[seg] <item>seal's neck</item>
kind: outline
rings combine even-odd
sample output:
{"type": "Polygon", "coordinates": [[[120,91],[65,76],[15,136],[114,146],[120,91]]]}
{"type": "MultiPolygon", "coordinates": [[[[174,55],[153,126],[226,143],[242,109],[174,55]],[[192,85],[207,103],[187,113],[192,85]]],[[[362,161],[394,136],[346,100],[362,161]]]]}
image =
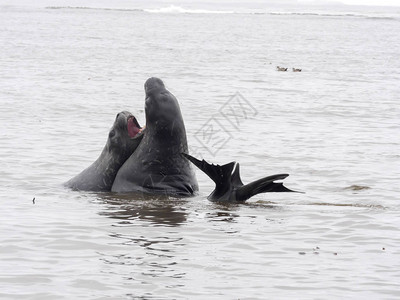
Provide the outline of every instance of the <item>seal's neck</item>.
{"type": "Polygon", "coordinates": [[[158,120],[154,122],[149,123],[149,125],[146,125],[146,130],[145,135],[151,136],[153,138],[157,137],[163,140],[169,140],[174,143],[177,139],[186,141],[186,132],[184,124],[182,119],[179,118],[175,120],[162,121],[164,120],[158,120]]]}

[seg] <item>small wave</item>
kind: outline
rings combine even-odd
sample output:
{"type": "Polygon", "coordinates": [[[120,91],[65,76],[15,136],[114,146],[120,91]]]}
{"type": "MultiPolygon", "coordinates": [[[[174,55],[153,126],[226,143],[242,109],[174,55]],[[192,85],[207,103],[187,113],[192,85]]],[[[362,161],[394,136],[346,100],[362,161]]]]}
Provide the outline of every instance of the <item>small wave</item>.
{"type": "Polygon", "coordinates": [[[154,9],[144,9],[145,12],[152,13],[163,13],[182,14],[230,14],[235,12],[233,11],[216,10],[196,9],[186,9],[179,6],[171,5],[170,6],[162,8],[154,9]]]}
{"type": "Polygon", "coordinates": [[[355,203],[351,204],[345,203],[320,203],[314,202],[316,203],[311,203],[307,205],[319,206],[323,206],[342,207],[363,208],[373,209],[384,210],[388,208],[384,206],[377,204],[359,204],[355,203]]]}
{"type": "Polygon", "coordinates": [[[381,16],[368,16],[365,18],[372,20],[388,20],[392,21],[395,20],[399,21],[400,19],[398,18],[393,17],[381,16]]]}
{"type": "Polygon", "coordinates": [[[54,10],[58,9],[62,9],[81,10],[93,10],[112,11],[117,11],[136,12],[141,12],[145,11],[143,9],[133,8],[103,8],[93,7],[89,7],[81,6],[83,7],[65,6],[49,6],[45,8],[48,9],[54,9],[54,10]]]}
{"type": "Polygon", "coordinates": [[[216,10],[196,9],[187,9],[173,5],[168,6],[170,7],[166,7],[154,9],[150,9],[128,8],[103,8],[91,7],[81,6],[83,7],[75,6],[49,6],[45,9],[70,9],[89,10],[93,10],[116,11],[133,11],[137,12],[158,13],[184,14],[229,14],[236,13],[233,11],[216,10]]]}
{"type": "Polygon", "coordinates": [[[337,17],[364,17],[364,15],[351,13],[342,13],[334,12],[330,13],[326,12],[269,12],[270,15],[290,15],[309,16],[318,16],[337,17]]]}
{"type": "Polygon", "coordinates": [[[119,8],[99,7],[77,6],[47,6],[46,9],[51,9],[55,10],[59,9],[80,10],[95,10],[110,11],[133,12],[142,12],[158,14],[241,14],[262,15],[285,16],[295,16],[328,17],[339,17],[364,18],[374,20],[395,20],[400,21],[400,17],[396,14],[363,14],[348,12],[316,12],[310,11],[298,12],[290,11],[284,12],[276,11],[278,12],[258,11],[254,11],[240,10],[236,11],[232,10],[219,10],[197,9],[188,9],[175,5],[171,5],[167,7],[157,8],[119,8]]]}
{"type": "Polygon", "coordinates": [[[382,14],[383,15],[378,15],[362,14],[350,12],[296,12],[267,12],[267,14],[272,15],[279,15],[286,16],[284,15],[292,16],[290,15],[305,16],[327,17],[345,17],[358,18],[377,19],[396,20],[396,18],[395,17],[382,14]]]}
{"type": "Polygon", "coordinates": [[[366,186],[356,185],[352,185],[343,189],[348,190],[350,190],[357,191],[370,189],[370,187],[366,186]]]}

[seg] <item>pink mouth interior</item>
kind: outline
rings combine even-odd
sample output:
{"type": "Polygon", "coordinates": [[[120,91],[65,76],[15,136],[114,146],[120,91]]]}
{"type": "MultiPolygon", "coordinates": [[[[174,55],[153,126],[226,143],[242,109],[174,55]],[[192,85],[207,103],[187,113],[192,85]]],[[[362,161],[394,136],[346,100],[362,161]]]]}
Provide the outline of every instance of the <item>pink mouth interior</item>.
{"type": "Polygon", "coordinates": [[[128,133],[130,137],[131,138],[135,137],[140,131],[142,129],[138,127],[135,121],[134,117],[131,117],[128,119],[127,126],[128,133]]]}

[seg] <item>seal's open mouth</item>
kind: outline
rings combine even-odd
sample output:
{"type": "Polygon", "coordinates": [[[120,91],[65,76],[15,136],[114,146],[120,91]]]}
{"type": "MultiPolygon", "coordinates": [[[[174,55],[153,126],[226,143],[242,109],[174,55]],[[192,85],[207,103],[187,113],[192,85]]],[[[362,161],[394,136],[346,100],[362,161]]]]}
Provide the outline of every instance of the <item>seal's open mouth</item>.
{"type": "Polygon", "coordinates": [[[127,124],[128,136],[129,134],[130,138],[134,138],[138,133],[142,131],[142,127],[140,126],[138,122],[134,116],[132,116],[128,118],[127,124]]]}

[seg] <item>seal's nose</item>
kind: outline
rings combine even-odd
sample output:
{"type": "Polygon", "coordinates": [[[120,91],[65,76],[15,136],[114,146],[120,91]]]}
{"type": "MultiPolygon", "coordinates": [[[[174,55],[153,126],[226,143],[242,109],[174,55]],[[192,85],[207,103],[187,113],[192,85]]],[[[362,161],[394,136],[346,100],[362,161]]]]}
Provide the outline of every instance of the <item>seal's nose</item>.
{"type": "Polygon", "coordinates": [[[156,77],[152,77],[146,80],[144,87],[146,92],[148,92],[153,89],[164,87],[165,87],[163,81],[160,79],[156,77]]]}

